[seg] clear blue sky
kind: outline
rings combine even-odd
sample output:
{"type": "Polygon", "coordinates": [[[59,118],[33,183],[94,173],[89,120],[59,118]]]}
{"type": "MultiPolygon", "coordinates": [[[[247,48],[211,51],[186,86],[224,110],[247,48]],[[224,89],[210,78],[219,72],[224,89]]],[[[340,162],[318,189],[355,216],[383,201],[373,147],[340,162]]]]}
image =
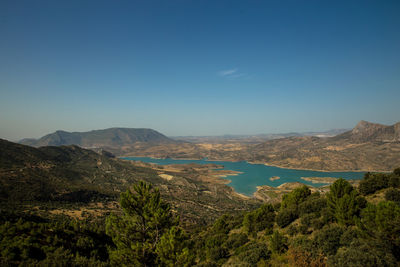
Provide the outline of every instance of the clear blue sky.
{"type": "Polygon", "coordinates": [[[30,1],[1,0],[0,5],[0,138],[15,140],[25,137],[39,137],[55,130],[82,131],[112,127],[128,127],[153,128],[167,135],[198,135],[249,134],[325,130],[333,128],[351,128],[361,119],[390,125],[400,120],[400,1],[348,1],[285,1],[217,1],[192,0],[144,1],[30,1]]]}

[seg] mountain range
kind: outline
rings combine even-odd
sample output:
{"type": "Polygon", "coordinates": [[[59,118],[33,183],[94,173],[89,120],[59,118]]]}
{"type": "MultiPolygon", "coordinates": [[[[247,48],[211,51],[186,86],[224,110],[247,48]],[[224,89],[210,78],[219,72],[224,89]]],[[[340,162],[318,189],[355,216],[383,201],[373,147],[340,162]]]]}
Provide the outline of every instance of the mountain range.
{"type": "Polygon", "coordinates": [[[118,156],[139,156],[201,159],[206,157],[211,160],[239,161],[244,160],[251,162],[290,168],[332,171],[350,170],[359,171],[390,171],[400,165],[400,122],[389,126],[364,121],[360,121],[353,129],[343,132],[345,130],[338,130],[323,134],[308,133],[298,134],[293,133],[285,135],[268,135],[252,137],[247,136],[201,137],[183,138],[184,140],[171,139],[156,131],[148,129],[113,128],[79,133],[72,133],[60,131],[47,135],[37,140],[25,139],[21,143],[37,147],[51,145],[66,145],[73,144],[99,151],[104,149],[113,153],[118,156]]]}
{"type": "Polygon", "coordinates": [[[390,171],[400,165],[400,123],[388,126],[364,121],[360,121],[353,129],[332,137],[302,136],[295,136],[273,139],[257,143],[235,140],[229,142],[191,143],[180,144],[179,146],[172,144],[155,145],[150,147],[138,147],[133,151],[128,152],[127,155],[134,156],[140,156],[182,158],[192,158],[201,159],[206,157],[211,160],[236,161],[244,160],[254,163],[264,164],[287,168],[319,170],[328,171],[390,171]]]}

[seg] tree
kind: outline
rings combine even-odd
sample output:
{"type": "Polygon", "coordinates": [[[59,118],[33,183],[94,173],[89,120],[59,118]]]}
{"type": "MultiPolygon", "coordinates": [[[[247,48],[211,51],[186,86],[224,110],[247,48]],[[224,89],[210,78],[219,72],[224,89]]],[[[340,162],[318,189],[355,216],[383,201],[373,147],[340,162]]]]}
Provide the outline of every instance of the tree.
{"type": "Polygon", "coordinates": [[[270,204],[265,204],[259,208],[245,215],[243,222],[243,225],[247,232],[247,233],[255,235],[258,231],[265,230],[263,229],[271,230],[274,222],[275,220],[275,215],[273,206],[270,204]]]}
{"type": "Polygon", "coordinates": [[[361,209],[365,207],[366,203],[365,199],[357,194],[359,193],[345,180],[343,179],[339,179],[330,186],[330,191],[327,195],[327,202],[328,212],[339,224],[346,225],[354,224],[354,217],[359,215],[361,209]]]}
{"type": "Polygon", "coordinates": [[[343,228],[337,225],[333,224],[326,226],[315,234],[313,241],[314,246],[324,253],[324,255],[329,255],[327,256],[335,255],[337,251],[341,244],[340,245],[341,238],[344,232],[343,228]]]}
{"type": "Polygon", "coordinates": [[[184,231],[180,227],[173,226],[163,235],[158,243],[156,248],[156,252],[158,256],[158,264],[161,266],[190,266],[193,262],[193,257],[189,250],[185,245],[187,238],[184,231]]]}
{"type": "Polygon", "coordinates": [[[400,191],[399,189],[391,188],[385,193],[385,199],[388,201],[392,201],[398,204],[400,204],[400,191]]]}
{"type": "Polygon", "coordinates": [[[276,221],[279,227],[283,228],[287,226],[292,223],[292,222],[298,218],[297,212],[293,209],[284,209],[279,212],[276,217],[276,221]]]}
{"type": "Polygon", "coordinates": [[[400,259],[400,206],[392,201],[382,201],[377,206],[370,204],[362,211],[361,216],[361,221],[360,225],[365,234],[381,242],[385,242],[391,247],[392,253],[399,261],[400,259]]]}
{"type": "Polygon", "coordinates": [[[271,251],[275,253],[280,254],[286,251],[288,247],[287,244],[287,238],[282,234],[275,230],[270,238],[270,240],[269,247],[271,251]]]}
{"type": "Polygon", "coordinates": [[[329,266],[345,267],[349,266],[360,267],[391,266],[398,266],[395,259],[391,253],[387,253],[388,249],[378,240],[373,241],[367,240],[356,239],[347,247],[340,247],[335,256],[329,257],[329,266]]]}
{"type": "Polygon", "coordinates": [[[373,193],[381,189],[386,188],[388,188],[390,175],[382,173],[372,173],[374,174],[365,175],[364,179],[360,182],[359,189],[360,192],[364,195],[372,194],[373,193]]]}
{"type": "Polygon", "coordinates": [[[256,266],[259,261],[262,260],[267,260],[271,257],[271,253],[268,249],[268,247],[264,244],[253,241],[252,241],[243,246],[236,251],[239,260],[245,263],[247,263],[251,266],[256,266]]]}
{"type": "Polygon", "coordinates": [[[288,208],[295,208],[301,203],[307,199],[311,194],[311,190],[305,185],[304,186],[296,188],[291,192],[283,196],[281,206],[281,210],[288,208]]]}
{"type": "Polygon", "coordinates": [[[170,210],[170,206],[161,199],[159,190],[142,181],[133,186],[134,193],[129,190],[121,194],[120,204],[123,210],[123,216],[112,215],[107,218],[106,227],[107,234],[111,236],[117,249],[111,251],[110,256],[112,263],[121,266],[133,265],[136,266],[155,266],[157,259],[156,248],[163,234],[167,232],[172,226],[176,226],[178,221],[174,219],[170,210]]]}

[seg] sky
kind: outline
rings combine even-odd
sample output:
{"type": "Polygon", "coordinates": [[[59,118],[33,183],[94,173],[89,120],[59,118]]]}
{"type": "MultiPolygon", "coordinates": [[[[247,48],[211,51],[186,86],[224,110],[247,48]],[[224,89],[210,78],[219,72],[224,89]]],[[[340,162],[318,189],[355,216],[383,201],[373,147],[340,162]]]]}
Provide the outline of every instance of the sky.
{"type": "Polygon", "coordinates": [[[169,136],[278,133],[291,132],[319,131],[337,128],[352,128],[358,121],[363,120],[390,125],[400,121],[400,0],[371,1],[367,0],[325,1],[285,0],[263,1],[206,0],[130,1],[82,1],[0,0],[0,137],[13,141],[29,137],[37,138],[56,130],[83,131],[113,127],[152,128],[169,136]]]}

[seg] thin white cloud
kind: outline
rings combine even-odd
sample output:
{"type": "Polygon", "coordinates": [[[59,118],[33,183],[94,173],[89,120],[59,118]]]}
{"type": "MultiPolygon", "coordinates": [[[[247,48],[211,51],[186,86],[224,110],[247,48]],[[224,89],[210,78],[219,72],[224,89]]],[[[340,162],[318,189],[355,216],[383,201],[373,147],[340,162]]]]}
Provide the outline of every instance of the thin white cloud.
{"type": "Polygon", "coordinates": [[[218,72],[219,75],[225,77],[223,76],[228,76],[232,75],[238,71],[238,70],[236,67],[235,69],[223,70],[218,72]]]}
{"type": "Polygon", "coordinates": [[[240,72],[239,72],[238,68],[233,68],[235,69],[230,69],[219,71],[217,74],[220,76],[230,80],[235,79],[245,80],[250,79],[254,76],[246,73],[240,72]]]}

